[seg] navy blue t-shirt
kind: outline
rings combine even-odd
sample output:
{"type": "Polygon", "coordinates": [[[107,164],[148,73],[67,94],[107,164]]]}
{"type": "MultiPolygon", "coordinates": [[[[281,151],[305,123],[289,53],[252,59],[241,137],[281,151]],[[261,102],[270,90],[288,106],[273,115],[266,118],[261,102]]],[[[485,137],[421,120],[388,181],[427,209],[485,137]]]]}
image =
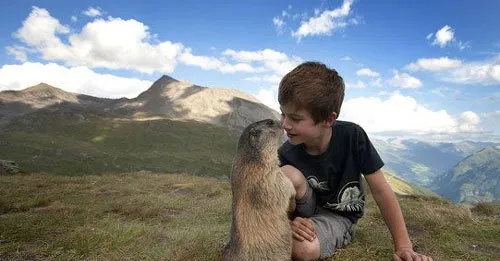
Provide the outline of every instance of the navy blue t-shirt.
{"type": "Polygon", "coordinates": [[[385,165],[384,164],[365,132],[360,126],[354,123],[343,121],[337,121],[332,127],[333,133],[329,146],[325,152],[319,155],[311,155],[306,152],[304,144],[294,145],[287,141],[278,150],[281,165],[292,165],[302,172],[315,192],[318,205],[347,217],[354,223],[363,215],[365,197],[361,177],[361,173],[365,175],[374,173],[385,165]]]}

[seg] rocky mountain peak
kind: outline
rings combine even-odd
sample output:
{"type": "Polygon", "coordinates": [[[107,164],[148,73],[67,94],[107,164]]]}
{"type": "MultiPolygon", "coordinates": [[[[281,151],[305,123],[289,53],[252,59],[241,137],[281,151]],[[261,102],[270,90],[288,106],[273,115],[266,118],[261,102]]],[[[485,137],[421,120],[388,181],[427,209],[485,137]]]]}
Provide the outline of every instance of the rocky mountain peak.
{"type": "Polygon", "coordinates": [[[13,91],[5,92],[0,96],[0,100],[11,103],[16,102],[26,104],[34,108],[41,108],[58,103],[67,102],[74,103],[78,103],[78,94],[67,92],[61,89],[57,88],[45,83],[40,83],[20,91],[13,91]]]}
{"type": "Polygon", "coordinates": [[[151,89],[159,89],[164,88],[167,86],[168,86],[173,83],[179,82],[178,80],[166,75],[163,75],[163,76],[156,80],[150,88],[151,89]]]}

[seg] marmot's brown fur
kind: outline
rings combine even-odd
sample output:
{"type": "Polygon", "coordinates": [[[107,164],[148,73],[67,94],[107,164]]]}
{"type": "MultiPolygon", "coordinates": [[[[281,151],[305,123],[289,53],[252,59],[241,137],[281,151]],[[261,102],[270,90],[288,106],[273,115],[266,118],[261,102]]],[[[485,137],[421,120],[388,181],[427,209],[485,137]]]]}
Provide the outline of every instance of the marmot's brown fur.
{"type": "Polygon", "coordinates": [[[278,121],[270,120],[263,120],[249,125],[243,132],[239,140],[237,152],[233,162],[231,181],[232,187],[232,219],[230,240],[223,250],[222,257],[224,261],[236,260],[241,261],[257,261],[272,260],[278,261],[291,260],[292,254],[292,234],[288,216],[289,204],[295,199],[295,190],[292,184],[280,170],[277,150],[283,132],[278,121]]]}

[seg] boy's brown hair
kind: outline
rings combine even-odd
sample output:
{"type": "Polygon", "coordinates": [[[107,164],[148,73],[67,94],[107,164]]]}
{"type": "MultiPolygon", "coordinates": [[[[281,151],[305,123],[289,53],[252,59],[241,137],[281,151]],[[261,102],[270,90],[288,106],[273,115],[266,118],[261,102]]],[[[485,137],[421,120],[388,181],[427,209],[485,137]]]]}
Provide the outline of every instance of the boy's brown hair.
{"type": "Polygon", "coordinates": [[[345,86],[342,77],[338,74],[336,70],[328,68],[326,65],[318,62],[309,61],[301,64],[284,76],[279,85],[278,100],[281,106],[291,103],[299,108],[308,110],[316,123],[326,120],[331,113],[335,112],[338,117],[344,97],[345,86]]]}

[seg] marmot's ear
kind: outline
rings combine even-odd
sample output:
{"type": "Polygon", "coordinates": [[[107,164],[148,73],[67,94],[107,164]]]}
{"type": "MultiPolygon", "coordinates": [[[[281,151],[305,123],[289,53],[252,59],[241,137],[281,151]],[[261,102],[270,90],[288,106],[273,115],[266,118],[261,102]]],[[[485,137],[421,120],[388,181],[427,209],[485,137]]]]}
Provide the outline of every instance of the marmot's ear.
{"type": "Polygon", "coordinates": [[[258,132],[255,128],[251,128],[249,131],[249,135],[252,137],[253,136],[257,136],[258,132]]]}
{"type": "Polygon", "coordinates": [[[255,147],[261,142],[261,130],[256,129],[252,128],[249,132],[250,144],[255,147]]]}

